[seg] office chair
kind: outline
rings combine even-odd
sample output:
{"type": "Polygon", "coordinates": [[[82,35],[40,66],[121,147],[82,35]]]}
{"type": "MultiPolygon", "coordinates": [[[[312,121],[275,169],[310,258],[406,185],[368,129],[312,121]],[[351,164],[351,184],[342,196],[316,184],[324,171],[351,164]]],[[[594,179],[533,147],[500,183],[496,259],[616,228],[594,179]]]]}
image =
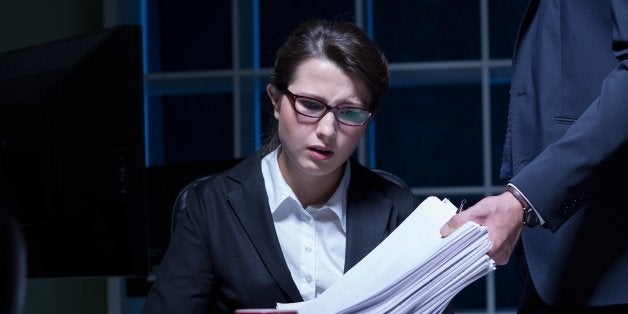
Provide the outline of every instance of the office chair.
{"type": "MultiPolygon", "coordinates": [[[[171,225],[170,236],[173,234],[180,214],[186,206],[185,200],[189,189],[197,185],[201,181],[214,175],[208,175],[199,178],[186,185],[178,194],[174,202],[171,217],[171,225]]],[[[402,179],[395,175],[387,171],[379,169],[372,169],[372,171],[378,174],[384,178],[400,186],[405,187],[409,187],[402,179]]]]}
{"type": "Polygon", "coordinates": [[[378,174],[388,180],[402,187],[409,187],[401,178],[390,172],[384,170],[378,169],[370,169],[374,172],[378,174]]]}
{"type": "Polygon", "coordinates": [[[26,283],[26,272],[27,264],[26,247],[22,232],[15,218],[9,210],[0,203],[0,314],[19,314],[23,313],[26,283]]]}
{"type": "Polygon", "coordinates": [[[175,199],[171,215],[171,224],[170,235],[173,236],[175,229],[180,213],[184,210],[187,205],[185,201],[188,191],[199,183],[199,182],[204,180],[213,176],[213,174],[198,178],[184,186],[180,191],[175,199]]]}

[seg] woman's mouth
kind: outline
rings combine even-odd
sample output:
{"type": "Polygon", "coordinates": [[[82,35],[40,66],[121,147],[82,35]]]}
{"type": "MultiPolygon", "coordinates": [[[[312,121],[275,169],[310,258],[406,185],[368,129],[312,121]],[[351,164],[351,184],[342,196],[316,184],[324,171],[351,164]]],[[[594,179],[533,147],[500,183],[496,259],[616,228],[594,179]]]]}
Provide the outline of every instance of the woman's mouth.
{"type": "Polygon", "coordinates": [[[334,152],[330,150],[327,150],[321,147],[310,147],[308,148],[311,154],[311,156],[317,159],[323,160],[331,158],[333,156],[334,152]]]}

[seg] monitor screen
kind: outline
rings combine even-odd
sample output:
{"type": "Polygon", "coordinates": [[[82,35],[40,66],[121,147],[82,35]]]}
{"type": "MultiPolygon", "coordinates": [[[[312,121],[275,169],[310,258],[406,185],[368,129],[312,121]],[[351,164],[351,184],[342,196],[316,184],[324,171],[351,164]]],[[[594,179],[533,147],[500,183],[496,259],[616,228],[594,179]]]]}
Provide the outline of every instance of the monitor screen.
{"type": "Polygon", "coordinates": [[[21,226],[27,246],[28,277],[145,275],[148,271],[148,235],[145,180],[144,120],[142,70],[141,31],[139,26],[123,25],[83,35],[11,51],[0,54],[0,197],[14,213],[21,226]]]}

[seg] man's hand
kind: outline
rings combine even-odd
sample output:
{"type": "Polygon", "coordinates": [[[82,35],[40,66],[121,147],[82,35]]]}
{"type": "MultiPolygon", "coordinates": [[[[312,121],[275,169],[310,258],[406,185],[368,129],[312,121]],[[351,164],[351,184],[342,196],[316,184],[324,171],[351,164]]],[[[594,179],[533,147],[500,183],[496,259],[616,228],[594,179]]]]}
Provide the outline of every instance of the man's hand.
{"type": "Polygon", "coordinates": [[[441,227],[440,232],[443,237],[448,236],[467,221],[472,221],[488,228],[488,237],[492,244],[489,255],[497,265],[504,265],[508,263],[518,241],[523,227],[522,218],[522,207],[518,200],[509,192],[505,192],[499,195],[487,197],[481,200],[471,207],[452,217],[446,224],[441,227]]]}

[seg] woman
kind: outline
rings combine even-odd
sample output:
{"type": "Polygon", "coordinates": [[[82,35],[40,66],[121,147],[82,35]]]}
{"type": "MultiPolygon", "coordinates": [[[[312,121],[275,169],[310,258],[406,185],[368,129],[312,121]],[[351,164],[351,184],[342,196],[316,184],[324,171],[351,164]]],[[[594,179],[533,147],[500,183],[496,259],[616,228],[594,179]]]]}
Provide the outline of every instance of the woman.
{"type": "Polygon", "coordinates": [[[405,219],[419,203],[408,188],[395,185],[357,163],[351,157],[374,114],[378,111],[380,99],[388,87],[387,61],[377,47],[359,27],[348,22],[314,20],[302,24],[279,49],[267,93],[273,105],[274,127],[265,147],[230,170],[199,183],[187,195],[187,209],[181,214],[170,245],[157,273],[157,278],[146,300],[143,313],[231,313],[240,308],[274,308],[277,303],[292,303],[315,298],[372,250],[405,219]]]}

